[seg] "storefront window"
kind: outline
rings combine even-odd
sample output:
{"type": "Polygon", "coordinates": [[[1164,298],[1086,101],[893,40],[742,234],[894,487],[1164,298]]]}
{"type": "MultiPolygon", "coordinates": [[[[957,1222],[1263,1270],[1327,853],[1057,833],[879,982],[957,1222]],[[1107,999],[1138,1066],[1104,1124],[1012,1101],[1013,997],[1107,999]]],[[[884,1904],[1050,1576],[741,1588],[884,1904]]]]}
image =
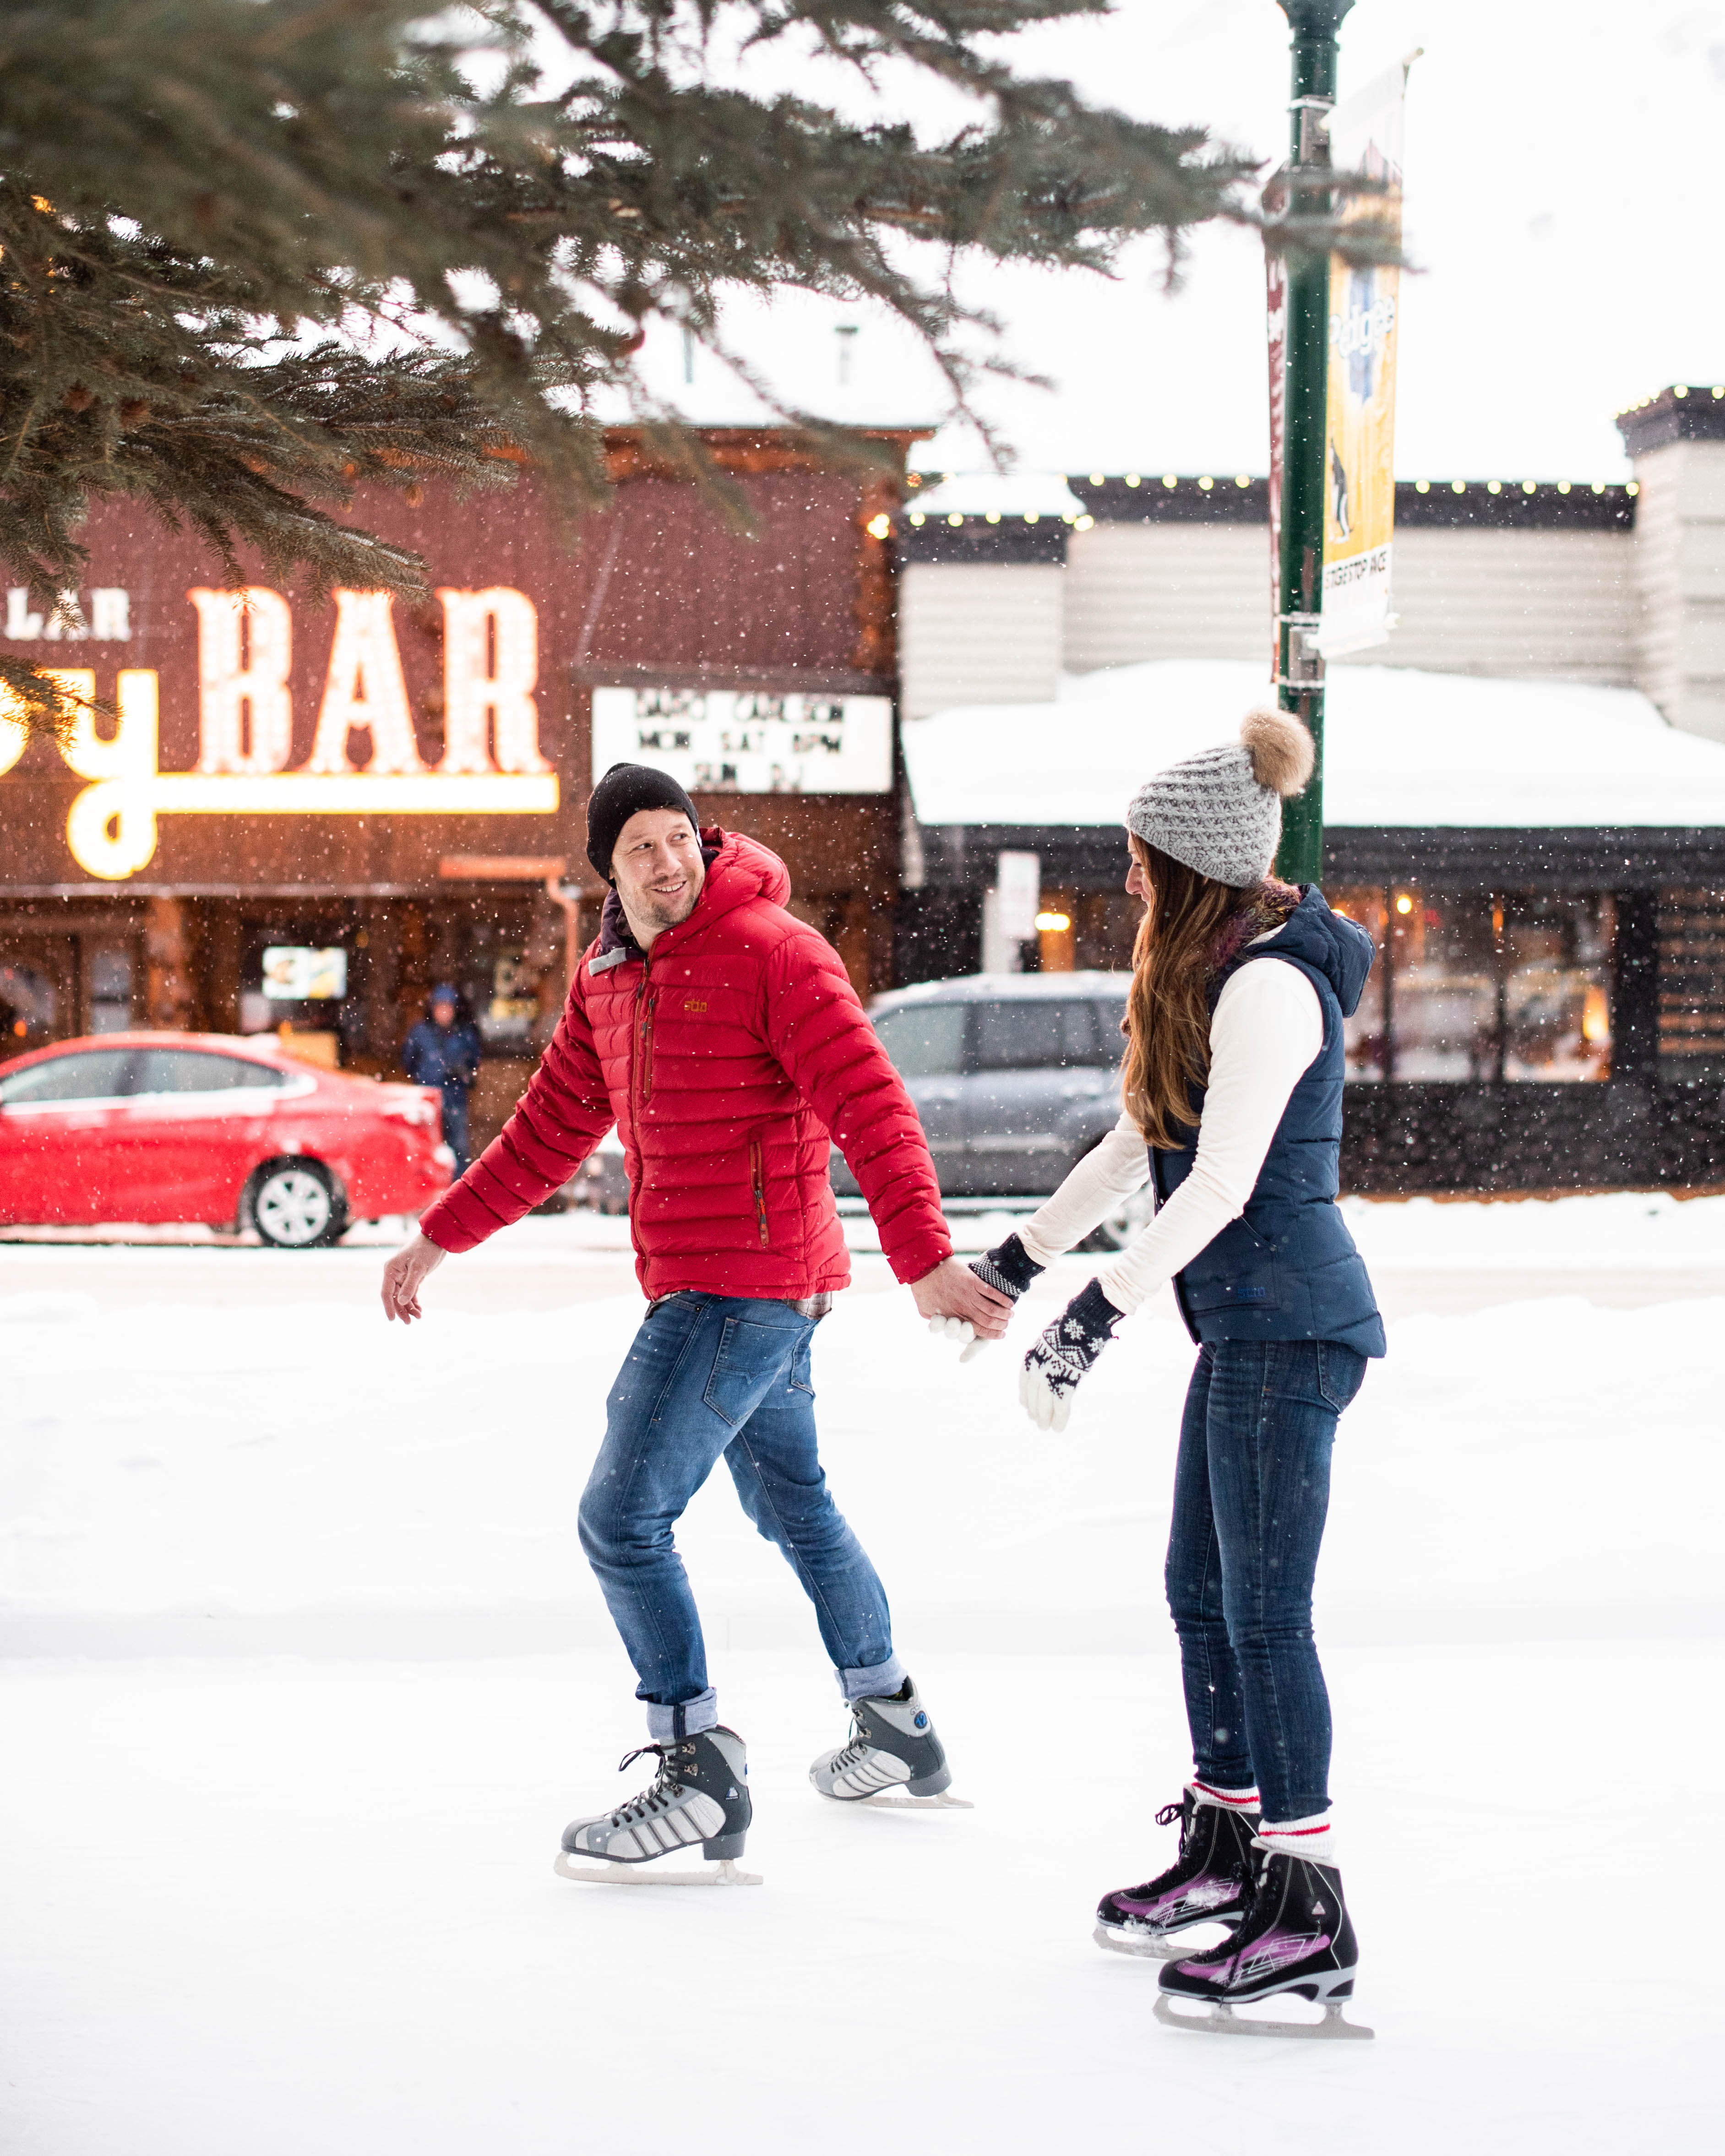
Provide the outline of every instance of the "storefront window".
{"type": "Polygon", "coordinates": [[[126,947],[95,948],[90,957],[90,1032],[96,1034],[128,1030],[132,1020],[133,968],[131,952],[126,947]]]}
{"type": "Polygon", "coordinates": [[[1505,989],[1504,1077],[1548,1082],[1599,1080],[1609,1077],[1611,1058],[1610,960],[1614,923],[1609,895],[1565,896],[1519,894],[1499,901],[1494,917],[1502,942],[1505,989]]]}
{"type": "Polygon", "coordinates": [[[1345,1020],[1346,1076],[1351,1081],[1381,1081],[1385,1077],[1388,1046],[1385,1003],[1387,972],[1383,956],[1387,926],[1386,895],[1380,888],[1343,888],[1326,894],[1332,911],[1367,930],[1378,952],[1357,1010],[1345,1020]]]}
{"type": "Polygon", "coordinates": [[[1359,1009],[1347,1024],[1348,1078],[1431,1082],[1572,1082],[1604,1080],[1611,1075],[1613,903],[1609,894],[1458,893],[1409,884],[1337,891],[1330,903],[1372,933],[1379,955],[1359,1009]]]}
{"type": "Polygon", "coordinates": [[[1393,1075],[1413,1081],[1481,1081],[1497,1077],[1497,970],[1491,901],[1486,894],[1456,896],[1412,887],[1396,887],[1389,896],[1393,1075]]]}
{"type": "Polygon", "coordinates": [[[562,918],[543,907],[536,918],[525,905],[474,919],[465,932],[465,954],[455,975],[469,1014],[477,1028],[488,1057],[526,1057],[536,1053],[543,1020],[553,1021],[562,1004],[562,918]]]}
{"type": "Polygon", "coordinates": [[[518,949],[495,953],[487,969],[488,975],[475,984],[481,993],[475,999],[476,1022],[483,1040],[491,1048],[528,1044],[540,1014],[539,972],[526,966],[524,952],[518,949]]]}
{"type": "Polygon", "coordinates": [[[0,964],[0,1056],[7,1056],[40,1045],[53,1035],[57,1024],[59,1000],[54,983],[40,970],[22,963],[0,964]]]}

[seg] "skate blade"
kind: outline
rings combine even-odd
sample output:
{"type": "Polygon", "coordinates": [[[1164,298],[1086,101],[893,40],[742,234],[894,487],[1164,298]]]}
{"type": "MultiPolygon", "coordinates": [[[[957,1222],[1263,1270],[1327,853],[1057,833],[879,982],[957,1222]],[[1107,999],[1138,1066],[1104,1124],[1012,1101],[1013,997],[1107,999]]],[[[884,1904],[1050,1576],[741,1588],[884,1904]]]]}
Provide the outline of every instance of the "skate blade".
{"type": "Polygon", "coordinates": [[[646,1887],[723,1887],[762,1885],[762,1876],[741,1871],[733,1861],[725,1859],[705,1871],[670,1871],[659,1870],[652,1861],[631,1863],[612,1861],[601,1865],[578,1865],[572,1862],[567,1852],[559,1852],[553,1868],[560,1877],[580,1882],[646,1887]]]}
{"type": "Polygon", "coordinates": [[[871,1808],[904,1811],[948,1809],[968,1810],[975,1808],[973,1803],[944,1792],[930,1795],[913,1795],[901,1791],[883,1790],[855,1801],[871,1808]]]}
{"type": "Polygon", "coordinates": [[[1325,2041],[1373,2041],[1375,2030],[1345,2020],[1339,2002],[1326,2005],[1322,2020],[1314,2023],[1248,2018],[1236,2015],[1226,2003],[1194,2002],[1200,2010],[1188,2015],[1174,2010],[1170,1994],[1159,1992],[1154,2005],[1154,2017],[1166,2025],[1208,2034],[1325,2041]]]}
{"type": "MultiPolygon", "coordinates": [[[[1093,1932],[1093,1942],[1104,1949],[1130,1957],[1168,1960],[1204,1950],[1186,1934],[1163,1936],[1117,1930],[1099,1923],[1093,1932]]],[[[1205,1922],[1220,1922],[1206,1918],[1205,1922]]]]}

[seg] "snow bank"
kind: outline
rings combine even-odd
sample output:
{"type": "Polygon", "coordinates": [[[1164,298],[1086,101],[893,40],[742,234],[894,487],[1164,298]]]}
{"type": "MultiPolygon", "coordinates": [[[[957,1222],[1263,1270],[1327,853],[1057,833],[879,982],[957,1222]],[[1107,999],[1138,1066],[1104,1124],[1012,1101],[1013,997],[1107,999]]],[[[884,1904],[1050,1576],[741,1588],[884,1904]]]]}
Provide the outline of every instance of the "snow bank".
{"type": "MultiPolygon", "coordinates": [[[[1325,768],[1326,821],[1333,827],[1564,829],[1579,827],[1680,828],[1725,824],[1725,745],[1672,729],[1640,691],[1560,682],[1497,680],[1388,667],[1338,665],[1327,682],[1325,768]]],[[[903,726],[906,767],[918,820],[925,825],[1122,826],[1127,803],[1150,772],[1236,735],[1241,716],[1269,698],[1265,668],[1250,662],[1168,660],[1066,677],[1056,703],[961,706],[903,726]]]]}

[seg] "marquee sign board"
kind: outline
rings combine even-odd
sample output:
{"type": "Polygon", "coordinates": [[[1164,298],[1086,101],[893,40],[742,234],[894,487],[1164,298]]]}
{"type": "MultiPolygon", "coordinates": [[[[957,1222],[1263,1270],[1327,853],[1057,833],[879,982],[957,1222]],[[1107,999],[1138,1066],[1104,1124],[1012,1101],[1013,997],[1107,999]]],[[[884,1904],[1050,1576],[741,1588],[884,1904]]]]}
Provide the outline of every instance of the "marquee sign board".
{"type": "Polygon", "coordinates": [[[891,791],[893,778],[891,702],[883,696],[601,686],[593,690],[593,772],[595,781],[616,762],[641,762],[669,773],[691,793],[885,794],[891,791]]]}
{"type": "MultiPolygon", "coordinates": [[[[160,670],[122,667],[113,685],[114,716],[97,721],[97,676],[93,668],[44,668],[80,706],[59,747],[67,766],[88,783],[70,805],[65,834],[73,859],[90,875],[116,882],[136,875],[154,857],[162,815],[367,815],[550,814],[558,809],[559,778],[538,751],[536,608],[513,588],[439,589],[444,627],[444,754],[434,767],[422,761],[388,593],[336,590],[335,631],[311,755],[300,768],[287,769],[293,740],[291,608],[281,593],[257,586],[239,590],[192,588],[186,596],[198,613],[199,757],[194,770],[160,769],[160,670]]],[[[66,638],[131,639],[125,593],[95,592],[90,630],[79,618],[66,638]]],[[[28,738],[0,697],[0,775],[18,762],[28,738]]],[[[28,637],[48,634],[39,616],[29,617],[28,637]]]]}

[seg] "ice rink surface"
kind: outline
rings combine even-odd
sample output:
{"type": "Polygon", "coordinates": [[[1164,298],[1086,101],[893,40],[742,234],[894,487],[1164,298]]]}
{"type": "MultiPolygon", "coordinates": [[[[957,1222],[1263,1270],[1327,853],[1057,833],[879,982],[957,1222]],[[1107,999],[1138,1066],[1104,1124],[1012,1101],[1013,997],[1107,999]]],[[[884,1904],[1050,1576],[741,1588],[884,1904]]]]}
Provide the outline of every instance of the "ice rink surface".
{"type": "MultiPolygon", "coordinates": [[[[1188,1765],[1159,1570],[1178,1405],[1192,1353],[1166,1301],[1131,1322],[1084,1388],[1064,1438],[1040,1437],[1015,1407],[1015,1357],[993,1350],[966,1369],[922,1332],[860,1228],[856,1286],[821,1330],[815,1371],[829,1473],[893,1594],[898,1633],[976,1810],[896,1816],[822,1804],[805,1768],[846,1726],[799,1591],[716,1477],[684,1532],[725,1715],[750,1741],[758,1890],[707,1893],[575,1887],[550,1870],[561,1825],[637,1787],[613,1765],[641,1736],[630,1676],[577,1547],[574,1515],[610,1379],[639,1312],[619,1222],[536,1219],[435,1276],[424,1326],[387,1329],[374,1302],[377,1247],[296,1256],[208,1245],[0,1245],[0,2146],[24,2156],[658,2154],[692,2138],[719,2156],[885,2144],[968,2153],[1163,2147],[1321,2156],[1611,2156],[1717,2146],[1716,1938],[1725,1897],[1704,1836],[1721,1774],[1723,1200],[1626,1198],[1352,1208],[1391,1322],[1391,1352],[1343,1424],[1317,1613],[1338,1724],[1334,1781],[1373,2046],[1220,2043],[1156,2025],[1154,1968],[1094,1949],[1096,1897],[1168,1861],[1174,1837],[1150,1823],[1188,1765]]],[[[1019,1342],[1086,1274],[1076,1259],[1038,1286],[1019,1342]]]]}

